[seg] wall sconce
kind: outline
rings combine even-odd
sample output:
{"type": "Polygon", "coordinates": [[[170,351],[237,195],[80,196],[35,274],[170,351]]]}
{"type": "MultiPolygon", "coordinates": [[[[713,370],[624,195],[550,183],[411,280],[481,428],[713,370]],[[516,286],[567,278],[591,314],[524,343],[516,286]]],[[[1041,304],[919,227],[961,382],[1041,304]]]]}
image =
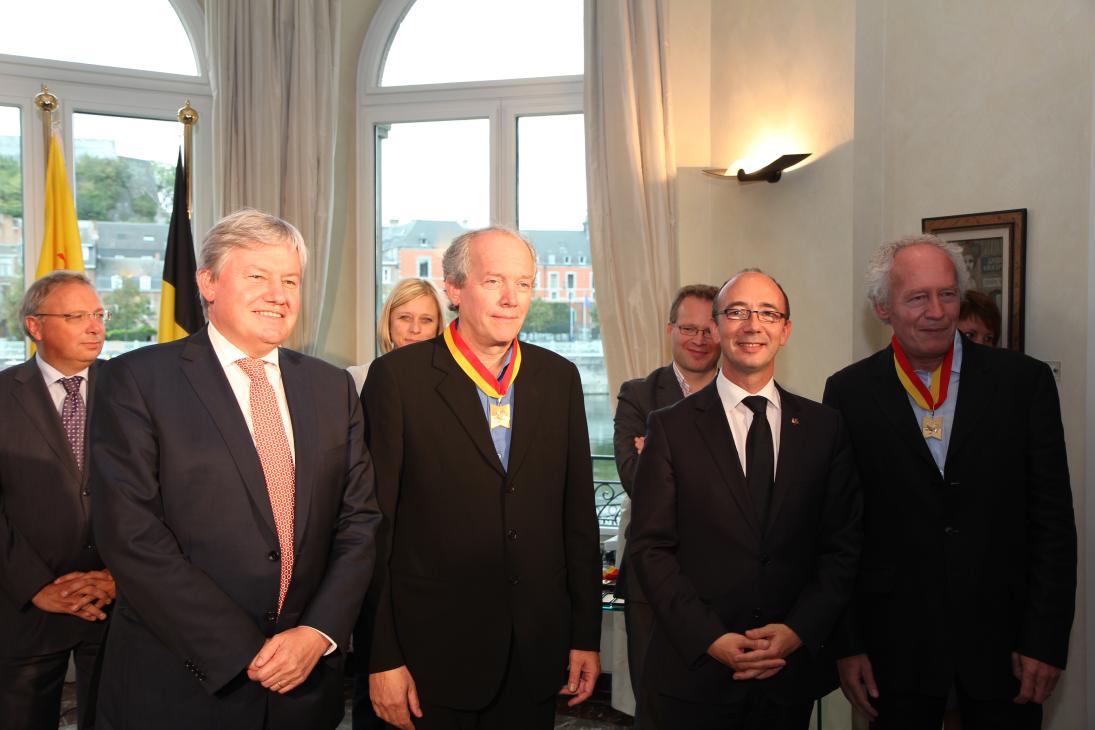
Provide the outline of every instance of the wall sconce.
{"type": "MultiPolygon", "coordinates": [[[[781,179],[783,171],[809,157],[810,153],[784,154],[762,168],[749,172],[739,168],[736,173],[736,177],[739,182],[752,182],[764,180],[770,183],[776,183],[781,179]]],[[[725,179],[735,175],[729,169],[720,170],[716,169],[704,169],[703,172],[711,176],[725,179]]]]}

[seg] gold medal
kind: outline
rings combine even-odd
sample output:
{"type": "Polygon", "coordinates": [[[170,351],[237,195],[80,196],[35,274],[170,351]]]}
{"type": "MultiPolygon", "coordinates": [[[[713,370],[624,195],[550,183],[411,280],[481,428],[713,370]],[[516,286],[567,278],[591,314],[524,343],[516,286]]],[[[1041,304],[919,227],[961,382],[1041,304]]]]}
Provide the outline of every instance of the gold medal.
{"type": "Polygon", "coordinates": [[[925,439],[931,439],[942,440],[943,436],[943,430],[944,424],[942,416],[934,417],[929,415],[924,417],[922,423],[922,434],[925,439]]]}
{"type": "Polygon", "coordinates": [[[511,420],[510,414],[511,412],[509,404],[499,405],[490,402],[489,406],[490,420],[490,429],[498,427],[509,429],[511,420]]]}

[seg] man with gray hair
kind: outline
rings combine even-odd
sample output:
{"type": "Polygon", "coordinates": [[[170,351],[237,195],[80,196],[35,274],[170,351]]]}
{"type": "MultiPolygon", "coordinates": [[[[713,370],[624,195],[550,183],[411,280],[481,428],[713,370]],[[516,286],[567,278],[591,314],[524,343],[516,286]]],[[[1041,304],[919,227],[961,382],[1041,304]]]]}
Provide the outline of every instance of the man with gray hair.
{"type": "Polygon", "coordinates": [[[134,351],[113,360],[102,385],[92,431],[92,486],[98,543],[119,584],[118,605],[105,650],[98,709],[100,728],[335,728],[343,716],[343,653],[372,571],[377,512],[359,402],[348,372],[279,346],[290,336],[298,314],[306,247],[293,225],[248,208],[224,218],[211,229],[201,248],[197,281],[209,325],[186,339],[134,351]]]}
{"type": "Polygon", "coordinates": [[[115,585],[90,536],[90,502],[87,480],[86,418],[92,408],[108,315],[91,283],[82,273],[55,270],[32,283],[23,298],[20,313],[24,330],[37,346],[37,353],[28,360],[0,373],[0,409],[6,415],[0,423],[0,719],[13,730],[57,730],[60,714],[62,688],[71,655],[75,659],[78,716],[83,724],[94,701],[91,679],[105,629],[106,607],[115,597],[115,585]]]}
{"type": "Polygon", "coordinates": [[[548,350],[517,340],[532,299],[537,264],[531,245],[512,230],[491,228],[466,233],[452,242],[443,259],[446,292],[459,317],[437,338],[399,348],[373,362],[363,389],[368,444],[374,459],[383,521],[378,538],[377,578],[367,602],[374,629],[369,663],[371,699],[378,716],[398,728],[459,730],[474,728],[541,730],[553,727],[555,693],[569,695],[572,706],[590,696],[599,674],[600,562],[590,454],[580,376],[574,365],[548,350]]]}
{"type": "Polygon", "coordinates": [[[890,346],[828,378],[823,401],[842,412],[851,436],[864,495],[864,543],[856,594],[835,644],[843,692],[875,728],[938,728],[947,709],[957,709],[964,728],[1038,728],[1044,702],[1049,698],[1066,663],[1076,584],[1076,535],[1058,393],[1049,367],[1018,352],[978,345],[963,338],[955,329],[968,278],[960,247],[931,236],[915,236],[884,245],[874,254],[867,272],[868,297],[877,315],[894,329],[890,346]]]}

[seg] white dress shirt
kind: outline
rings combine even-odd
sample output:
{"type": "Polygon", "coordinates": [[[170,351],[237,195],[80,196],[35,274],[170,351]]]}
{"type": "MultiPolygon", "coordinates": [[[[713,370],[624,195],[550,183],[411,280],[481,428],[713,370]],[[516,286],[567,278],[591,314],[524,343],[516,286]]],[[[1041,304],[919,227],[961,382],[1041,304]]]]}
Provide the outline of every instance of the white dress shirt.
{"type": "Polygon", "coordinates": [[[60,383],[60,379],[68,377],[81,376],[80,389],[81,396],[86,406],[87,400],[89,368],[85,368],[72,376],[66,376],[43,359],[39,351],[35,356],[36,361],[45,381],[48,390],[57,411],[61,413],[67,392],[64,386],[60,383]]]}
{"type": "Polygon", "coordinates": [[[720,369],[716,382],[716,387],[724,409],[743,472],[747,472],[746,447],[746,438],[754,416],[752,410],[742,402],[747,397],[753,395],[762,395],[768,400],[766,412],[772,434],[774,459],[773,470],[773,480],[777,470],[780,440],[781,410],[780,395],[773,378],[756,393],[750,393],[730,381],[720,369]]]}

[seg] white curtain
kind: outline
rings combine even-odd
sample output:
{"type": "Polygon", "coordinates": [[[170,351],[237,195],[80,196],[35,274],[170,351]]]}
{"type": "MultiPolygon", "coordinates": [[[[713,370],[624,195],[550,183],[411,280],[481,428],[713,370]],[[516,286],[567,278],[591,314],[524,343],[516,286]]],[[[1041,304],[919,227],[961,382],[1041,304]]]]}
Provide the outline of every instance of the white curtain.
{"type": "Polygon", "coordinates": [[[674,185],[676,170],[671,133],[666,78],[664,0],[586,0],[585,110],[590,242],[597,302],[610,389],[614,394],[624,380],[645,375],[669,359],[663,331],[669,305],[679,284],[674,185]]]}
{"type": "Polygon", "coordinates": [[[300,230],[309,248],[309,260],[303,279],[301,312],[290,347],[314,352],[325,293],[330,246],[338,65],[339,0],[205,0],[213,107],[214,213],[217,218],[247,205],[286,219],[300,230]]]}

